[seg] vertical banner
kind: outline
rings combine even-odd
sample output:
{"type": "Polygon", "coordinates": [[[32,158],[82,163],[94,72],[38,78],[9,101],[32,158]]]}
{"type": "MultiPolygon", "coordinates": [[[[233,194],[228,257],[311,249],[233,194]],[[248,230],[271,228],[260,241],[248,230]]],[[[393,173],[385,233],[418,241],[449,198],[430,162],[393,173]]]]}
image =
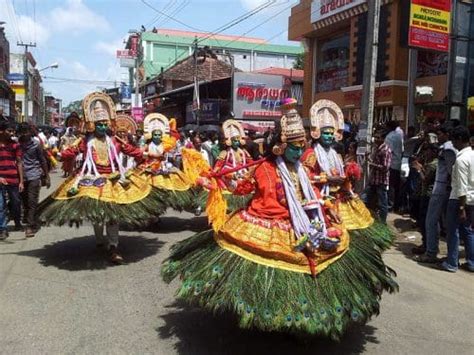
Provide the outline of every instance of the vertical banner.
{"type": "Polygon", "coordinates": [[[449,41],[451,26],[451,0],[411,0],[409,27],[409,37],[408,42],[409,46],[445,52],[449,52],[449,41]]]}

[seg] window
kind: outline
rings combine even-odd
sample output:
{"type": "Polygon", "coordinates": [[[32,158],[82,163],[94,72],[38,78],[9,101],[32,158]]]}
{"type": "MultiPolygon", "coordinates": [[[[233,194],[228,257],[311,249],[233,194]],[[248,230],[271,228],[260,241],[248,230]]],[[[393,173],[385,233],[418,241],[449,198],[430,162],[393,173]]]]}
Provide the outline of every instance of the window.
{"type": "Polygon", "coordinates": [[[336,90],[348,85],[349,59],[349,34],[345,34],[345,35],[319,43],[317,57],[316,90],[318,92],[324,92],[336,90]]]}

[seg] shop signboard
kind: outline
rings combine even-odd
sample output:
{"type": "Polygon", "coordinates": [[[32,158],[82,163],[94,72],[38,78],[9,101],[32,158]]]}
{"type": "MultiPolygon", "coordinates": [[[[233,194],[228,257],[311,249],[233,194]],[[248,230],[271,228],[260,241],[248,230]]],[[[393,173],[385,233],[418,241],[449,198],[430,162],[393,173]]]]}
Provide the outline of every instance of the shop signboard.
{"type": "Polygon", "coordinates": [[[244,129],[244,130],[258,132],[263,133],[269,130],[272,130],[275,126],[274,121],[240,121],[244,129]]]}
{"type": "Polygon", "coordinates": [[[128,49],[121,49],[116,51],[116,57],[120,59],[121,58],[128,58],[132,59],[136,58],[135,54],[132,50],[128,49]]]}
{"type": "Polygon", "coordinates": [[[22,73],[10,73],[6,75],[7,80],[11,82],[19,81],[23,81],[24,79],[24,74],[22,73]]]}
{"type": "Polygon", "coordinates": [[[142,122],[144,117],[143,107],[132,107],[132,116],[135,120],[137,122],[142,122]]]}
{"type": "Polygon", "coordinates": [[[311,22],[314,23],[334,15],[350,9],[356,6],[361,4],[366,3],[366,0],[313,0],[311,7],[311,22]]]}
{"type": "Polygon", "coordinates": [[[234,78],[233,97],[233,108],[234,114],[237,119],[253,119],[257,120],[262,119],[272,119],[281,117],[281,101],[290,96],[290,89],[284,86],[284,76],[240,72],[235,74],[234,78]]]}
{"type": "Polygon", "coordinates": [[[451,21],[451,0],[411,0],[409,27],[409,38],[408,40],[409,46],[445,52],[449,52],[449,45],[451,21]]]}
{"type": "MultiPolygon", "coordinates": [[[[220,118],[220,105],[219,100],[213,99],[203,99],[200,103],[199,118],[199,122],[202,123],[217,122],[220,118]]],[[[196,123],[196,112],[193,108],[193,103],[191,102],[186,105],[186,123],[196,123]]]]}

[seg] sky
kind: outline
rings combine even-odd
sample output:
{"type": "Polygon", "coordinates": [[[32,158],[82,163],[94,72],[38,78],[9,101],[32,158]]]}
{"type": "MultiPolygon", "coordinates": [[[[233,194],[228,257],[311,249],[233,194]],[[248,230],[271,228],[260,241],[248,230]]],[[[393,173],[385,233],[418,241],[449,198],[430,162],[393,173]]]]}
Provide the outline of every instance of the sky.
{"type": "MultiPolygon", "coordinates": [[[[154,27],[190,30],[189,26],[206,32],[215,30],[243,14],[269,1],[266,0],[68,0],[0,0],[0,21],[4,21],[11,52],[18,53],[25,49],[16,45],[17,41],[37,43],[37,47],[30,49],[37,62],[37,68],[41,69],[57,62],[59,68],[42,70],[43,84],[46,92],[62,100],[65,105],[74,100],[81,99],[88,93],[106,87],[113,87],[115,82],[126,81],[126,72],[115,57],[116,50],[124,47],[123,42],[130,29],[139,29],[143,24],[148,30],[154,27]],[[176,21],[166,18],[147,6],[144,2],[176,19],[176,21]],[[95,82],[84,82],[80,80],[89,80],[95,82]]],[[[273,0],[271,6],[222,33],[233,35],[243,35],[268,39],[269,43],[299,45],[287,40],[288,18],[291,6],[298,0],[273,0]],[[258,28],[248,31],[261,24],[258,28]]]]}

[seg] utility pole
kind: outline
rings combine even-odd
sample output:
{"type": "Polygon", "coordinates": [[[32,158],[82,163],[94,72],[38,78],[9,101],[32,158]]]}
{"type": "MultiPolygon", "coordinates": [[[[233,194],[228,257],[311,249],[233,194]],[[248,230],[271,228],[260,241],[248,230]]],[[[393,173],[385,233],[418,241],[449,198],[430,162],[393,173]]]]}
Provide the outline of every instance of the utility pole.
{"type": "Polygon", "coordinates": [[[17,44],[18,46],[22,46],[25,48],[23,60],[23,67],[24,81],[23,79],[24,87],[24,114],[23,121],[27,121],[28,120],[29,112],[29,107],[28,109],[29,103],[29,85],[28,64],[27,55],[28,51],[28,47],[36,47],[36,43],[28,43],[18,42],[17,44]]]}
{"type": "Polygon", "coordinates": [[[135,64],[135,79],[136,83],[135,92],[135,107],[139,107],[139,66],[140,48],[139,50],[140,45],[141,44],[137,43],[137,50],[135,64]]]}
{"type": "MultiPolygon", "coordinates": [[[[367,33],[365,48],[365,60],[363,76],[363,87],[361,107],[361,119],[358,138],[365,147],[364,153],[370,153],[372,140],[372,136],[374,113],[374,103],[375,87],[377,67],[378,45],[380,12],[381,0],[368,1],[367,33]]],[[[368,177],[368,162],[366,158],[364,161],[364,187],[368,177]]]]}
{"type": "Polygon", "coordinates": [[[198,54],[197,52],[198,50],[198,44],[197,37],[195,37],[194,44],[193,43],[194,51],[193,55],[194,63],[194,88],[193,107],[194,113],[196,117],[196,121],[198,127],[199,125],[199,114],[200,106],[199,91],[198,70],[197,58],[198,54]]]}

